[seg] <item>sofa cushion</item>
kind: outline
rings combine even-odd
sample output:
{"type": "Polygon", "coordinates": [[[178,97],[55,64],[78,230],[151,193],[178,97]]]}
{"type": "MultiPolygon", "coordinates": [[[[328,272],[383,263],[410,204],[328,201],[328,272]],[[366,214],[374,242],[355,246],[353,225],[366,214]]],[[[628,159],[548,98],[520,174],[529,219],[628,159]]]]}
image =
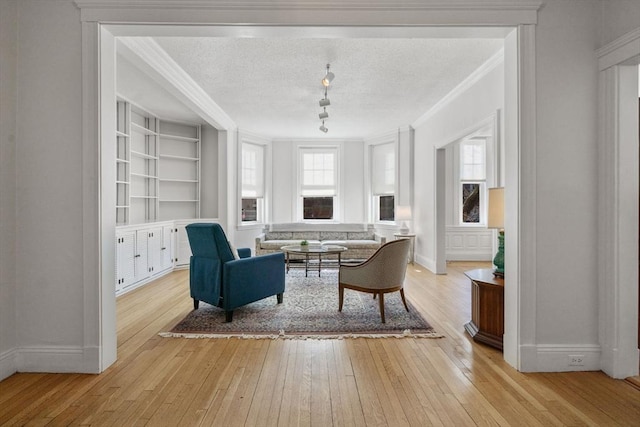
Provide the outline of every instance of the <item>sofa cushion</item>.
{"type": "Polygon", "coordinates": [[[329,240],[345,240],[349,237],[347,232],[333,231],[321,231],[320,234],[320,240],[324,241],[329,240]]]}
{"type": "Polygon", "coordinates": [[[317,231],[299,231],[301,232],[294,231],[292,234],[292,239],[295,240],[320,240],[320,233],[317,231]]]}
{"type": "Polygon", "coordinates": [[[374,233],[372,232],[348,232],[347,240],[375,240],[374,233]]]}
{"type": "Polygon", "coordinates": [[[380,243],[374,240],[348,240],[342,245],[350,249],[374,249],[379,247],[380,243]]]}
{"type": "Polygon", "coordinates": [[[267,232],[264,237],[268,240],[289,240],[293,238],[292,236],[293,234],[290,230],[289,232],[283,231],[272,232],[267,232]]]}

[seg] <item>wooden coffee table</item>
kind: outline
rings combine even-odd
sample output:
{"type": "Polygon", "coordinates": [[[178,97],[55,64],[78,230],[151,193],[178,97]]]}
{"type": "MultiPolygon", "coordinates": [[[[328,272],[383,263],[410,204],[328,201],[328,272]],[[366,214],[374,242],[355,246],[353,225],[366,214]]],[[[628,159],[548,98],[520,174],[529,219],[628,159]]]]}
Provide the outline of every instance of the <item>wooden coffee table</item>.
{"type": "Polygon", "coordinates": [[[337,254],[338,258],[338,268],[341,264],[341,253],[347,250],[346,247],[334,245],[290,245],[281,247],[281,249],[286,255],[286,271],[289,272],[290,266],[290,254],[305,256],[305,277],[308,277],[309,265],[309,255],[318,256],[318,275],[320,278],[322,265],[322,256],[324,255],[337,254]]]}

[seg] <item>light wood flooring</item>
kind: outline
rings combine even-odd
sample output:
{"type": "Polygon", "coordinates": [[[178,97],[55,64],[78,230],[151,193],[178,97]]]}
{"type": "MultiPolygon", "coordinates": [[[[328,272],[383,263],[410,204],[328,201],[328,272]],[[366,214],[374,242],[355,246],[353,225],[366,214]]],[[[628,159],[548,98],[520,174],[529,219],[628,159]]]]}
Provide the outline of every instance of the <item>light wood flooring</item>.
{"type": "Polygon", "coordinates": [[[60,374],[16,374],[0,383],[0,425],[195,426],[396,426],[539,425],[640,426],[640,391],[622,380],[613,380],[601,372],[521,374],[503,362],[501,352],[473,341],[464,333],[463,324],[470,319],[470,286],[462,271],[477,267],[479,263],[451,263],[448,275],[436,276],[417,265],[408,267],[406,295],[445,339],[256,340],[220,340],[160,338],[157,334],[180,320],[193,306],[188,294],[188,271],[178,271],[118,299],[118,361],[101,375],[60,374]]]}

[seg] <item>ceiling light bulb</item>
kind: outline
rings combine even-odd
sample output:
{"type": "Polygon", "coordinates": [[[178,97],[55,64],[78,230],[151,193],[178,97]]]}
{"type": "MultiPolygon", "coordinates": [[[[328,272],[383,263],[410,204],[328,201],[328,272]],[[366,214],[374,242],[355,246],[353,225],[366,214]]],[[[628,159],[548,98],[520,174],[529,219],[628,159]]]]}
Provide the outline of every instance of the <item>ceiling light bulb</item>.
{"type": "Polygon", "coordinates": [[[329,116],[327,112],[325,111],[321,113],[320,112],[319,117],[321,119],[328,119],[329,116]]]}
{"type": "Polygon", "coordinates": [[[332,72],[327,72],[327,73],[323,79],[322,80],[322,84],[326,87],[328,87],[331,83],[335,76],[332,72]]]}
{"type": "Polygon", "coordinates": [[[330,105],[330,100],[328,98],[324,98],[319,101],[320,108],[321,107],[325,107],[330,105]]]}

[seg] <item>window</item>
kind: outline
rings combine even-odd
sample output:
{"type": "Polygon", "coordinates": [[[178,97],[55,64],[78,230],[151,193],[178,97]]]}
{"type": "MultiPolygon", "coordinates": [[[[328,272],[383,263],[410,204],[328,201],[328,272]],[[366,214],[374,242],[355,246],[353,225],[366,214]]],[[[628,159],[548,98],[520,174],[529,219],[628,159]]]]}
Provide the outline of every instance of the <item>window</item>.
{"type": "Polygon", "coordinates": [[[241,214],[241,222],[262,222],[262,209],[264,193],[264,146],[250,143],[242,143],[241,162],[241,183],[242,187],[241,214]]]}
{"type": "Polygon", "coordinates": [[[485,162],[486,154],[486,145],[484,140],[468,140],[460,142],[460,215],[462,224],[484,224],[484,196],[486,176],[486,166],[485,162]]]}
{"type": "Polygon", "coordinates": [[[381,221],[394,221],[395,219],[394,201],[395,197],[393,195],[389,196],[378,196],[379,203],[378,208],[378,219],[381,221]]]}
{"type": "Polygon", "coordinates": [[[335,219],[335,205],[337,193],[337,149],[333,148],[300,148],[300,192],[302,207],[302,220],[331,220],[335,219]]]}
{"type": "Polygon", "coordinates": [[[372,192],[374,199],[374,214],[377,221],[395,221],[394,207],[395,203],[395,184],[396,180],[395,143],[385,143],[372,146],[371,178],[372,186],[372,192]]]}

